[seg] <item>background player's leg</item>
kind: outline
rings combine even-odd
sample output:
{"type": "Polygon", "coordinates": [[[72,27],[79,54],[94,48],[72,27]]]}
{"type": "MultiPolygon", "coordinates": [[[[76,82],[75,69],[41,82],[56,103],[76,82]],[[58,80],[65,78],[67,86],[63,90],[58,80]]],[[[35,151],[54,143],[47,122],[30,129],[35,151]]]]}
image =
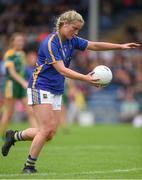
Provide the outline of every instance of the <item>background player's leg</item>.
{"type": "Polygon", "coordinates": [[[54,118],[56,122],[57,126],[61,125],[62,118],[62,114],[61,110],[54,110],[54,118]]]}
{"type": "Polygon", "coordinates": [[[36,119],[34,115],[32,107],[27,105],[27,97],[25,97],[21,99],[21,101],[26,111],[30,125],[32,126],[30,127],[37,128],[38,126],[38,124],[36,119]]]}
{"type": "Polygon", "coordinates": [[[12,116],[14,111],[15,99],[11,98],[5,98],[5,100],[4,105],[5,105],[3,114],[2,115],[1,121],[0,124],[1,122],[0,129],[0,134],[3,136],[7,128],[9,122],[12,116]]]}

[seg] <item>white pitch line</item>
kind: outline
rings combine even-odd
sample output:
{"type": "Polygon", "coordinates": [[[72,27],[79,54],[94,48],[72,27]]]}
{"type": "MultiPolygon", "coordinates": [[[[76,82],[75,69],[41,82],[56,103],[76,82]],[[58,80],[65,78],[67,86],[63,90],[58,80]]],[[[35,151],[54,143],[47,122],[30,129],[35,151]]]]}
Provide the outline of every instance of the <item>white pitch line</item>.
{"type": "MultiPolygon", "coordinates": [[[[127,149],[139,148],[137,149],[141,148],[141,146],[137,146],[125,145],[91,145],[87,146],[81,145],[76,145],[72,147],[68,146],[48,146],[47,148],[50,150],[57,150],[70,149],[74,150],[83,149],[93,149],[98,150],[111,149],[109,150],[113,149],[111,150],[115,149],[113,150],[117,149],[121,149],[126,148],[124,149],[128,148],[127,149]]],[[[29,148],[27,147],[18,147],[20,146],[16,147],[17,150],[21,150],[25,151],[25,149],[29,148]]]]}
{"type": "Polygon", "coordinates": [[[138,168],[124,169],[117,169],[105,171],[92,171],[84,172],[80,172],[76,173],[78,172],[66,173],[59,173],[61,172],[57,173],[55,172],[43,173],[27,174],[15,174],[17,173],[13,174],[0,174],[0,177],[9,177],[24,176],[30,176],[28,175],[33,176],[54,176],[58,175],[62,176],[60,175],[64,176],[79,175],[86,175],[105,174],[120,173],[126,172],[137,171],[141,171],[142,169],[142,167],[138,168]]]}

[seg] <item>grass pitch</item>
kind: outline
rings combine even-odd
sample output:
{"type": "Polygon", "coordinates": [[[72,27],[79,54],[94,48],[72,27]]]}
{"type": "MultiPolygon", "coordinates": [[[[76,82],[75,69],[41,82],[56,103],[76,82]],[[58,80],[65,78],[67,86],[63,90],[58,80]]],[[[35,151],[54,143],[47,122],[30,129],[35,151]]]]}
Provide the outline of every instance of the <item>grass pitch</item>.
{"type": "MultiPolygon", "coordinates": [[[[29,148],[30,146],[30,142],[19,142],[13,147],[7,157],[3,157],[0,154],[0,179],[142,179],[142,128],[134,128],[130,125],[122,124],[124,125],[96,125],[92,127],[82,127],[76,126],[70,127],[70,134],[64,134],[61,129],[58,132],[52,141],[47,144],[42,151],[38,159],[37,164],[38,173],[31,175],[20,174],[24,163],[27,157],[29,148]]],[[[15,129],[23,129],[27,127],[27,124],[20,123],[14,124],[14,123],[10,125],[10,128],[15,129]]],[[[4,143],[0,140],[0,146],[4,143]]]]}

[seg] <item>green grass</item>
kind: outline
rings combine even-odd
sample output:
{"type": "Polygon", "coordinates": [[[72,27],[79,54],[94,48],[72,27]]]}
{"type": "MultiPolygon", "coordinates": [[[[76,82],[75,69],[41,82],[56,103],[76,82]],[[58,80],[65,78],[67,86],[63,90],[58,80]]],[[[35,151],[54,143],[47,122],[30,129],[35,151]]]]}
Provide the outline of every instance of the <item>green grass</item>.
{"type": "MultiPolygon", "coordinates": [[[[34,175],[27,175],[21,174],[21,170],[25,161],[27,157],[29,148],[30,146],[30,142],[18,142],[11,150],[7,158],[0,155],[0,179],[67,179],[107,179],[142,179],[142,129],[133,128],[131,125],[124,124],[126,125],[98,125],[91,127],[70,127],[70,134],[64,134],[60,129],[52,141],[47,144],[42,151],[38,160],[37,165],[38,173],[34,175]]],[[[10,127],[16,129],[22,129],[28,126],[25,124],[20,124],[11,124],[10,127]]],[[[0,146],[3,144],[0,142],[0,146]]]]}

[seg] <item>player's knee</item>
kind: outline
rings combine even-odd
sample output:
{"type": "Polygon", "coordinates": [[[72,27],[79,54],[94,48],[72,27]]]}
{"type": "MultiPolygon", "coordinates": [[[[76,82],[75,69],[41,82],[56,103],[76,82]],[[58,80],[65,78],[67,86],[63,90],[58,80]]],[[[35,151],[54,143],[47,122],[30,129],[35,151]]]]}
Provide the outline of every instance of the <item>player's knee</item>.
{"type": "Polygon", "coordinates": [[[56,132],[56,128],[54,127],[49,127],[51,128],[47,127],[47,129],[42,130],[41,133],[44,138],[48,141],[51,140],[56,132]]]}
{"type": "Polygon", "coordinates": [[[53,139],[54,136],[56,132],[56,129],[54,128],[50,130],[47,140],[48,141],[52,139],[53,139]]]}
{"type": "Polygon", "coordinates": [[[43,137],[45,138],[43,139],[47,139],[49,135],[49,128],[48,130],[44,130],[40,131],[40,133],[42,136],[43,137]]]}

